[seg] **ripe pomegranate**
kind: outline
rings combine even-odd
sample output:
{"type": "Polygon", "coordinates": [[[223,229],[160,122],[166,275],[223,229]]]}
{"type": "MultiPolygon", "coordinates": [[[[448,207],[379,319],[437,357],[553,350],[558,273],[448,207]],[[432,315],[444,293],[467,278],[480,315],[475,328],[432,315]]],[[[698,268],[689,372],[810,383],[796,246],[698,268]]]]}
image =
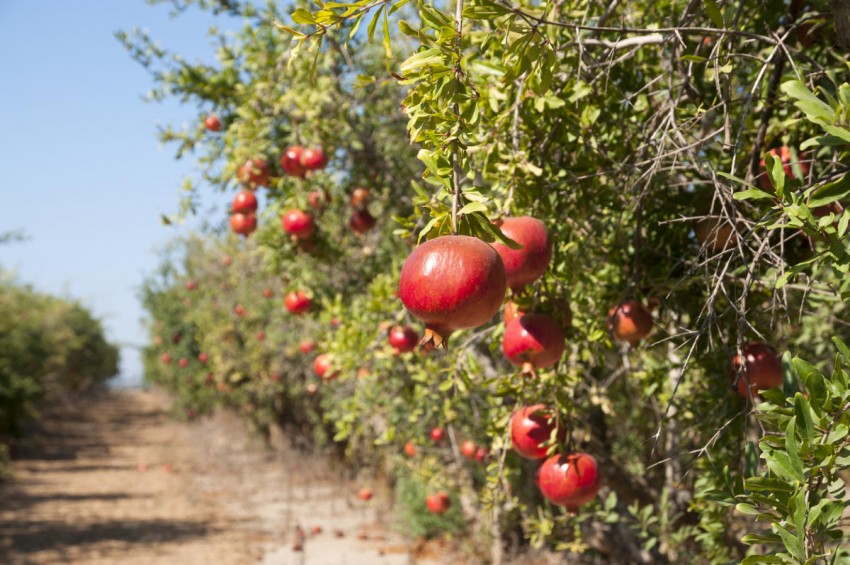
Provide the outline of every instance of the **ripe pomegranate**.
{"type": "Polygon", "coordinates": [[[480,462],[484,462],[488,458],[490,454],[489,450],[483,447],[479,447],[476,451],[475,456],[476,461],[480,462]]]}
{"type": "Polygon", "coordinates": [[[336,378],[339,376],[339,372],[337,371],[329,375],[327,373],[333,362],[332,358],[327,352],[319,355],[314,359],[313,368],[315,374],[324,380],[331,380],[336,378]]]}
{"type": "Polygon", "coordinates": [[[361,500],[366,501],[370,500],[373,496],[373,490],[367,487],[363,487],[358,491],[358,496],[361,500]]]}
{"type": "Polygon", "coordinates": [[[321,208],[331,202],[331,196],[326,190],[322,189],[323,190],[315,190],[308,193],[308,201],[311,207],[315,209],[321,208]]]}
{"type": "Polygon", "coordinates": [[[232,210],[234,213],[245,214],[251,213],[257,211],[257,199],[255,193],[249,190],[241,190],[235,197],[232,203],[232,210]]]}
{"type": "Polygon", "coordinates": [[[750,343],[745,346],[743,351],[746,362],[746,368],[744,368],[738,355],[733,358],[733,365],[736,375],[740,372],[737,383],[737,390],[740,395],[746,397],[749,392],[750,397],[755,397],[760,390],[783,386],[783,377],[781,360],[776,351],[771,345],[764,343],[750,343]]]}
{"type": "Polygon", "coordinates": [[[522,311],[516,303],[512,301],[508,301],[505,305],[503,314],[504,318],[504,323],[506,327],[514,320],[522,316],[527,312],[522,311]]]}
{"type": "Polygon", "coordinates": [[[715,251],[723,251],[735,245],[737,241],[737,233],[730,223],[719,217],[706,217],[697,221],[694,226],[694,233],[699,243],[715,251]]]}
{"type": "Polygon", "coordinates": [[[368,202],[370,197],[370,193],[366,188],[358,187],[353,190],[349,198],[350,205],[354,208],[361,208],[365,206],[368,202]]]}
{"type": "Polygon", "coordinates": [[[230,225],[233,232],[247,237],[248,236],[255,231],[257,224],[256,217],[254,213],[245,214],[237,213],[230,216],[230,225]]]}
{"type": "Polygon", "coordinates": [[[307,170],[319,170],[326,167],[328,160],[324,152],[321,148],[307,148],[302,151],[300,157],[300,165],[307,170]]]}
{"type": "Polygon", "coordinates": [[[209,358],[208,354],[207,354],[203,352],[199,354],[197,358],[200,363],[205,364],[208,362],[209,358]]]}
{"type": "Polygon", "coordinates": [[[564,506],[574,511],[580,506],[594,499],[601,485],[601,477],[598,472],[597,463],[593,457],[584,453],[553,455],[544,461],[537,474],[537,485],[543,495],[554,504],[564,506]]]}
{"type": "Polygon", "coordinates": [[[512,447],[521,456],[528,459],[541,459],[546,457],[550,440],[557,424],[552,415],[544,405],[523,406],[513,413],[510,422],[512,447]]]}
{"type": "Polygon", "coordinates": [[[267,299],[271,299],[274,295],[273,289],[267,288],[263,290],[263,296],[267,299]]]}
{"type": "MultiPolygon", "coordinates": [[[[784,145],[777,148],[771,149],[768,153],[781,161],[785,175],[789,178],[795,178],[794,171],[794,165],[799,164],[803,179],[808,174],[809,166],[805,155],[799,154],[799,161],[795,162],[790,148],[784,145]]],[[[759,186],[764,190],[769,192],[773,192],[774,188],[766,172],[766,163],[764,158],[760,162],[760,173],[757,178],[759,186]]]]}
{"type": "Polygon", "coordinates": [[[471,440],[465,440],[462,444],[460,450],[463,456],[469,459],[474,459],[477,449],[477,445],[471,440]]]}
{"type": "Polygon", "coordinates": [[[410,441],[409,441],[405,443],[403,450],[405,454],[409,457],[414,457],[416,454],[416,450],[417,452],[415,445],[410,441]]]}
{"type": "Polygon", "coordinates": [[[504,298],[506,283],[504,265],[494,249],[482,241],[472,237],[459,235],[436,237],[419,246],[408,256],[401,270],[399,294],[406,308],[417,318],[425,322],[426,329],[422,344],[447,347],[447,339],[452,332],[460,329],[477,327],[489,321],[499,309],[504,298]]]}
{"type": "Polygon", "coordinates": [[[653,321],[650,312],[639,302],[635,300],[626,300],[608,311],[608,330],[615,339],[628,342],[634,348],[640,341],[649,335],[652,329],[653,321]]]}
{"type": "Polygon", "coordinates": [[[192,291],[196,289],[197,285],[196,281],[192,280],[191,280],[187,282],[185,286],[187,290],[192,291]]]}
{"type": "Polygon", "coordinates": [[[166,352],[161,355],[160,359],[163,364],[170,364],[172,361],[172,356],[168,353],[166,352]]]}
{"type": "Polygon", "coordinates": [[[308,339],[300,342],[299,346],[299,350],[303,353],[310,353],[316,349],[316,342],[310,339],[308,339]]]}
{"type": "Polygon", "coordinates": [[[280,162],[281,167],[287,176],[302,177],[306,174],[306,168],[301,165],[300,160],[303,152],[303,148],[299,146],[293,146],[286,149],[281,157],[280,162]]]}
{"type": "Polygon", "coordinates": [[[412,351],[420,339],[416,331],[412,328],[408,326],[395,326],[389,331],[388,338],[389,344],[399,353],[403,353],[412,351]]]}
{"type": "Polygon", "coordinates": [[[439,515],[443,514],[450,508],[451,504],[449,496],[442,491],[426,496],[426,507],[429,512],[439,515]]]}
{"type": "Polygon", "coordinates": [[[315,229],[315,224],[311,215],[299,209],[290,209],[284,213],[281,219],[283,230],[287,233],[299,239],[305,239],[310,237],[315,229]]]}
{"type": "Polygon", "coordinates": [[[228,266],[232,264],[232,257],[228,255],[226,255],[221,258],[221,264],[224,266],[228,266]]]}
{"type": "Polygon", "coordinates": [[[255,186],[267,186],[270,174],[267,161],[263,158],[254,158],[247,161],[240,168],[238,172],[238,179],[244,184],[255,186]]]}
{"type": "Polygon", "coordinates": [[[298,315],[305,313],[310,310],[311,304],[311,300],[304,292],[297,290],[298,291],[293,291],[287,294],[284,300],[285,309],[291,313],[298,315]]]}
{"type": "Polygon", "coordinates": [[[353,212],[349,219],[348,225],[356,234],[361,235],[369,231],[375,226],[376,220],[366,209],[361,209],[353,212]]]}
{"type": "Polygon", "coordinates": [[[242,317],[246,316],[247,312],[247,310],[241,304],[237,304],[234,308],[234,313],[239,316],[242,317]]]}
{"type": "Polygon", "coordinates": [[[539,314],[527,314],[514,320],[506,327],[503,339],[503,351],[508,361],[514,365],[522,367],[523,373],[533,373],[535,369],[551,367],[560,359],[565,349],[565,338],[561,328],[550,316],[539,314]]]}
{"type": "Polygon", "coordinates": [[[219,118],[214,114],[210,114],[205,118],[204,123],[207,130],[214,132],[220,131],[221,127],[221,123],[219,118]]]}
{"type": "Polygon", "coordinates": [[[430,438],[435,442],[441,441],[444,437],[445,432],[441,427],[436,427],[431,430],[430,434],[430,438]]]}
{"type": "Polygon", "coordinates": [[[258,341],[264,341],[266,337],[266,334],[263,330],[256,332],[255,337],[258,341]]]}
{"type": "Polygon", "coordinates": [[[179,359],[178,364],[180,368],[186,368],[188,365],[188,359],[184,358],[180,358],[182,359],[179,359]]]}
{"type": "Polygon", "coordinates": [[[495,242],[491,245],[499,254],[505,266],[507,285],[511,288],[517,290],[541,277],[548,267],[551,259],[552,247],[545,224],[541,220],[528,216],[505,218],[500,227],[501,231],[508,237],[524,247],[516,251],[499,242],[495,242]]]}

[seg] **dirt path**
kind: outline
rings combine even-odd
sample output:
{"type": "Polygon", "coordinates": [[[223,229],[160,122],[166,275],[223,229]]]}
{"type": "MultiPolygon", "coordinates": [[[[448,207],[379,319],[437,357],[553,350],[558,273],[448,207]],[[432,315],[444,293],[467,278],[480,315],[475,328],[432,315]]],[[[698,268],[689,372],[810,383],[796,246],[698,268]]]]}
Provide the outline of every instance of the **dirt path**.
{"type": "Polygon", "coordinates": [[[156,393],[137,391],[107,391],[79,404],[54,410],[29,440],[13,465],[16,480],[0,486],[0,563],[171,564],[243,564],[366,565],[430,563],[414,557],[409,543],[390,530],[386,492],[366,504],[355,497],[358,486],[345,480],[322,459],[280,449],[272,454],[247,440],[242,424],[226,414],[192,425],[171,421],[166,415],[167,401],[156,393]],[[293,550],[299,525],[305,533],[302,552],[293,550]],[[311,534],[313,526],[321,526],[322,533],[311,534]]]}

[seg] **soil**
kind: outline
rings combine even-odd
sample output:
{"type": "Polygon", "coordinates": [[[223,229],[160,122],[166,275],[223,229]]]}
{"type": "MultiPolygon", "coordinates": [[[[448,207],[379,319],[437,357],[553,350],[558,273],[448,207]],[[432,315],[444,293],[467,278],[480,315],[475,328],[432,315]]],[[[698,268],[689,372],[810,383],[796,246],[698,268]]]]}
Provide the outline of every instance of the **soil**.
{"type": "Polygon", "coordinates": [[[84,563],[89,564],[217,564],[382,565],[457,562],[451,555],[423,558],[423,547],[393,531],[390,495],[380,484],[354,484],[324,456],[307,455],[282,446],[270,451],[251,438],[238,418],[224,413],[193,423],[181,423],[167,416],[168,398],[155,392],[135,390],[108,390],[51,410],[34,433],[17,450],[13,466],[14,480],[0,485],[0,564],[84,563]],[[376,494],[368,503],[357,499],[359,487],[368,485],[376,494]]]}

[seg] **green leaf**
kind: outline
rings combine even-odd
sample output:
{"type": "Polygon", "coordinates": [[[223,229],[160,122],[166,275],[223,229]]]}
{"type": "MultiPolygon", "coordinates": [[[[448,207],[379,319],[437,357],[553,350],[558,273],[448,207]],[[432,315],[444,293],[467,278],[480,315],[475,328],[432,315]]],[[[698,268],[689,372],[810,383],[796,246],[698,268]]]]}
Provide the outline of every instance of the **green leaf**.
{"type": "Polygon", "coordinates": [[[840,178],[825,184],[815,190],[809,199],[808,205],[813,208],[829,204],[842,199],[850,195],[850,174],[845,174],[840,178]]]}
{"type": "Polygon", "coordinates": [[[385,55],[387,59],[392,59],[393,55],[391,45],[391,37],[389,29],[388,16],[388,10],[386,6],[383,11],[384,15],[383,22],[383,46],[385,51],[385,55]]]}
{"type": "Polygon", "coordinates": [[[459,210],[459,214],[470,214],[474,212],[480,212],[487,213],[487,207],[483,203],[479,202],[470,202],[464,206],[459,210]]]}
{"type": "Polygon", "coordinates": [[[377,24],[379,18],[381,14],[381,10],[376,10],[373,14],[367,29],[367,35],[368,41],[371,45],[373,42],[374,34],[377,24]]]}
{"type": "Polygon", "coordinates": [[[776,475],[781,478],[791,481],[803,482],[804,478],[802,474],[802,469],[795,465],[792,461],[788,453],[784,451],[771,451],[763,455],[767,467],[776,475]]]}
{"type": "Polygon", "coordinates": [[[796,425],[794,419],[789,419],[788,425],[786,426],[785,437],[785,448],[790,463],[796,476],[803,477],[803,466],[799,455],[800,447],[796,434],[796,425]]]}
{"type": "Polygon", "coordinates": [[[717,4],[714,0],[704,0],[704,4],[706,12],[715,27],[720,28],[724,28],[725,26],[724,20],[719,8],[717,4]]]}
{"type": "Polygon", "coordinates": [[[799,391],[794,398],[795,417],[797,424],[797,428],[801,433],[804,439],[810,442],[814,441],[814,433],[815,433],[813,421],[811,414],[811,407],[808,401],[799,391]]]}
{"type": "Polygon", "coordinates": [[[752,188],[739,192],[733,193],[733,199],[740,201],[747,200],[775,199],[774,195],[757,188],[752,188]]]}
{"type": "Polygon", "coordinates": [[[303,9],[297,9],[292,13],[291,17],[294,22],[300,24],[315,24],[316,22],[315,18],[313,14],[307,10],[303,9]]]}
{"type": "Polygon", "coordinates": [[[774,523],[773,527],[774,529],[782,539],[784,545],[788,552],[801,561],[805,559],[805,553],[802,541],[796,536],[783,526],[774,523]]]}

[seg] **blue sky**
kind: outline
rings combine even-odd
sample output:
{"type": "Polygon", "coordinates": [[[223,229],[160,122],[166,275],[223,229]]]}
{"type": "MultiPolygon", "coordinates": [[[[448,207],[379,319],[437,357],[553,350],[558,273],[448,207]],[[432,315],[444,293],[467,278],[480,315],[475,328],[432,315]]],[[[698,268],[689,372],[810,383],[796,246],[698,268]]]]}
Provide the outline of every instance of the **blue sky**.
{"type": "MultiPolygon", "coordinates": [[[[181,53],[188,60],[212,60],[213,50],[205,33],[213,19],[194,10],[171,19],[168,5],[149,6],[142,0],[86,0],[78,3],[59,0],[0,0],[0,125],[0,232],[22,228],[30,240],[0,246],[0,267],[15,272],[20,280],[44,291],[77,298],[103,319],[111,340],[122,345],[122,382],[139,382],[142,368],[133,347],[146,342],[140,321],[144,314],[135,295],[145,273],[152,272],[158,260],[154,250],[187,229],[161,226],[158,215],[176,210],[181,179],[196,168],[192,160],[175,161],[172,148],[161,146],[156,138],[156,123],[183,124],[195,119],[197,109],[172,102],[161,104],[144,103],[142,97],[153,86],[149,73],[131,59],[113,35],[115,31],[143,27],[165,48],[181,53]]],[[[226,22],[217,17],[216,25],[226,29],[226,22]]]]}

